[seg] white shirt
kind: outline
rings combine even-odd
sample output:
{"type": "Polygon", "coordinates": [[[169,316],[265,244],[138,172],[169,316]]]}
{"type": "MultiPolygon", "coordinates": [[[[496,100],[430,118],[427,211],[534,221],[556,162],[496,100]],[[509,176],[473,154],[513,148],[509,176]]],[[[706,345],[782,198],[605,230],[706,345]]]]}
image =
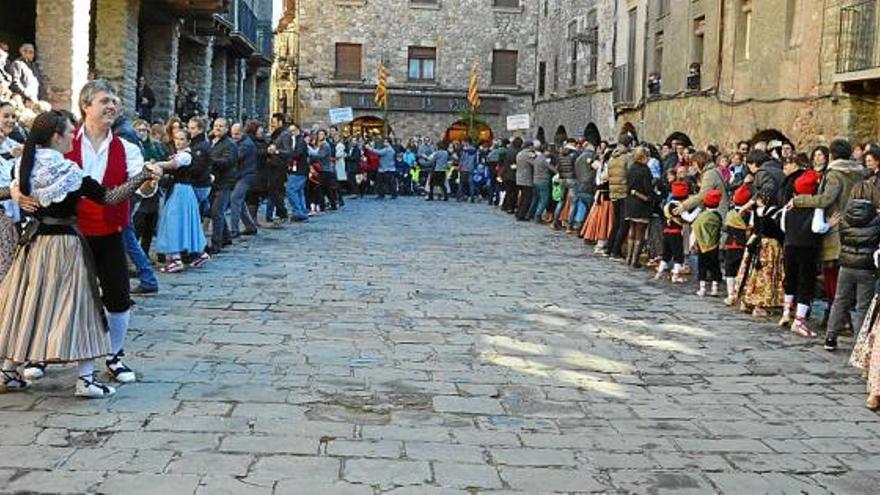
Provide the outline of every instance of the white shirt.
{"type": "MultiPolygon", "coordinates": [[[[89,139],[83,135],[83,128],[79,128],[77,137],[81,139],[81,144],[82,168],[85,174],[102,184],[107,167],[107,163],[109,151],[109,146],[113,136],[112,132],[108,130],[108,135],[101,143],[97,150],[94,149],[89,139]]],[[[127,177],[130,178],[137,175],[143,170],[144,164],[144,160],[139,147],[123,139],[120,139],[125,149],[127,177]]]]}

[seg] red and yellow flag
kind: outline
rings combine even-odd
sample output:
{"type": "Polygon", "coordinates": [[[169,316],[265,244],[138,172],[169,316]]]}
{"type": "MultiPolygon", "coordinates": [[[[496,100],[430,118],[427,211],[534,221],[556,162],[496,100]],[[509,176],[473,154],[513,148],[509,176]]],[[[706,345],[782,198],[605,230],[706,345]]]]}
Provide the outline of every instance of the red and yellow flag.
{"type": "Polygon", "coordinates": [[[479,62],[475,62],[471,70],[469,81],[468,95],[467,98],[471,106],[472,110],[476,110],[480,106],[479,87],[479,62]]]}
{"type": "Polygon", "coordinates": [[[387,108],[387,82],[388,72],[383,60],[380,60],[378,71],[378,77],[374,100],[376,104],[383,108],[387,108]]]}

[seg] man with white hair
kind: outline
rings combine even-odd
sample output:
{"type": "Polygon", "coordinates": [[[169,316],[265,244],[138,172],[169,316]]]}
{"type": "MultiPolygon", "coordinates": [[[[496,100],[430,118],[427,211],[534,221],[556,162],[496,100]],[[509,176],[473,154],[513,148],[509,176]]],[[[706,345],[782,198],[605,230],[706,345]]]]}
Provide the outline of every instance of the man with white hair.
{"type": "Polygon", "coordinates": [[[33,45],[29,43],[23,43],[19,49],[20,57],[10,64],[10,68],[9,72],[12,78],[10,89],[13,93],[21,96],[23,102],[35,102],[39,100],[41,87],[40,82],[40,72],[35,60],[35,50],[33,45]]]}

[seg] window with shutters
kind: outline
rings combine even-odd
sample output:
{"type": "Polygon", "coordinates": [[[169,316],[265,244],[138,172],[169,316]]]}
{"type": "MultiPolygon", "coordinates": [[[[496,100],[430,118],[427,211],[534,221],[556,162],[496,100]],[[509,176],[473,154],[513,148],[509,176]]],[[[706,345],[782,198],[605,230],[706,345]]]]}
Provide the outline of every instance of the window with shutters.
{"type": "Polygon", "coordinates": [[[335,78],[342,80],[360,80],[362,77],[361,61],[362,53],[362,45],[358,44],[344,43],[336,43],[336,50],[335,78]]]}
{"type": "Polygon", "coordinates": [[[587,78],[588,83],[596,81],[598,68],[599,44],[599,29],[596,10],[591,10],[588,14],[587,18],[586,29],[587,40],[586,55],[588,59],[587,78]]]}
{"type": "Polygon", "coordinates": [[[408,50],[408,79],[411,81],[431,81],[435,80],[436,55],[436,48],[432,47],[417,47],[411,46],[408,50]]]}
{"type": "Polygon", "coordinates": [[[520,0],[493,0],[493,7],[508,8],[519,8],[520,4],[520,0]]]}
{"type": "Polygon", "coordinates": [[[518,52],[514,50],[494,50],[492,62],[492,84],[499,86],[517,86],[517,66],[518,52]]]}
{"type": "Polygon", "coordinates": [[[553,77],[553,90],[554,92],[558,91],[559,83],[559,56],[555,54],[554,58],[553,69],[554,74],[553,77]]]}
{"type": "Polygon", "coordinates": [[[439,0],[409,0],[409,3],[413,6],[418,6],[439,7],[439,0]]]}

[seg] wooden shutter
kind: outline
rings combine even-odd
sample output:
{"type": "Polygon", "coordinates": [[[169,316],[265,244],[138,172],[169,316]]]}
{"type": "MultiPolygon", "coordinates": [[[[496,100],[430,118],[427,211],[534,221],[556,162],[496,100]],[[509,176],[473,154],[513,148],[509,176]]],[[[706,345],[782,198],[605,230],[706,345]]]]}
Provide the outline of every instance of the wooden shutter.
{"type": "Polygon", "coordinates": [[[362,76],[361,59],[361,55],[362,45],[358,44],[340,43],[336,43],[336,57],[335,78],[345,80],[360,80],[362,76]]]}
{"type": "Polygon", "coordinates": [[[517,64],[518,52],[513,50],[496,50],[493,52],[492,67],[492,84],[502,86],[516,86],[517,82],[517,64]]]}

